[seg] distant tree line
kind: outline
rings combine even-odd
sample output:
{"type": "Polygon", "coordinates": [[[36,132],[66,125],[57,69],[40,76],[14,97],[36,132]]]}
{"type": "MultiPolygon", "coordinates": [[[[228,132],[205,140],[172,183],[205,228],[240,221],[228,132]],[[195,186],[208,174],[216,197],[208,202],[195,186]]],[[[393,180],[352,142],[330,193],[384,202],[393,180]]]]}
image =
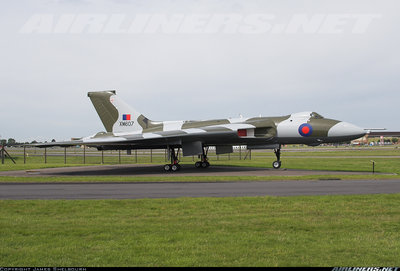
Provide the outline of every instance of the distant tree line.
{"type": "MultiPolygon", "coordinates": [[[[31,142],[18,142],[14,139],[12,138],[7,139],[9,140],[5,139],[1,139],[0,141],[0,145],[3,146],[8,146],[6,147],[15,146],[19,146],[27,144],[32,144],[41,143],[43,142],[38,142],[35,140],[34,140],[31,142]]],[[[56,142],[55,139],[52,139],[51,142],[56,142]]],[[[47,143],[47,141],[44,142],[47,143]]]]}

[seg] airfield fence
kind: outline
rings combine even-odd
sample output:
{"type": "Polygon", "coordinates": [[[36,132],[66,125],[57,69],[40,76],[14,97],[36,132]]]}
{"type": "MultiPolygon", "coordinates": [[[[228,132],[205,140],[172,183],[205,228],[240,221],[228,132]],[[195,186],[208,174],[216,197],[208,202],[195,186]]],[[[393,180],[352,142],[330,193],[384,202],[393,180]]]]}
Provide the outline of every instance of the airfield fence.
{"type": "MultiPolygon", "coordinates": [[[[145,150],[116,150],[98,151],[97,149],[83,146],[79,147],[67,147],[65,148],[59,147],[39,148],[35,147],[26,146],[22,147],[13,147],[7,149],[10,154],[19,164],[40,163],[71,164],[103,164],[154,163],[167,163],[169,160],[167,149],[145,150]]],[[[234,153],[217,155],[214,149],[209,149],[208,154],[208,158],[213,161],[226,160],[251,160],[251,150],[247,150],[246,146],[238,146],[234,148],[234,153]]],[[[178,155],[178,159],[182,162],[193,162],[198,161],[198,155],[183,157],[181,150],[178,155]]]]}

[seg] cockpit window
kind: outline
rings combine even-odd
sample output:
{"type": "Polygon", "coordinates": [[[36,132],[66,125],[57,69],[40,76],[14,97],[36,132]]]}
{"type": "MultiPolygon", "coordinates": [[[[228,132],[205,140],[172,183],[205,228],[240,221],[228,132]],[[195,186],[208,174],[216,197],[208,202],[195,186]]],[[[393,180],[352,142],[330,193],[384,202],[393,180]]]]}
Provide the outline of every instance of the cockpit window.
{"type": "Polygon", "coordinates": [[[323,119],[324,117],[319,114],[315,112],[312,112],[311,114],[311,118],[319,119],[323,119]]]}

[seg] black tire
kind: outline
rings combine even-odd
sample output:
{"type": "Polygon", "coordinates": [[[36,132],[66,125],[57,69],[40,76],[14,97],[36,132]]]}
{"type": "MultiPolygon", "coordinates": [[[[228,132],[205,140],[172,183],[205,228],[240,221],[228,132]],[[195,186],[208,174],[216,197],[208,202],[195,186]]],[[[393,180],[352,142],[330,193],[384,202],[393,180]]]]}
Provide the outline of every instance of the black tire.
{"type": "Polygon", "coordinates": [[[201,168],[202,164],[202,163],[198,161],[198,162],[195,163],[195,167],[197,168],[201,168]]]}
{"type": "Polygon", "coordinates": [[[175,172],[180,170],[180,168],[179,164],[173,164],[171,167],[171,171],[175,172]]]}
{"type": "Polygon", "coordinates": [[[210,163],[209,165],[209,162],[201,162],[201,166],[202,168],[206,168],[209,167],[210,163]]]}
{"type": "Polygon", "coordinates": [[[272,164],[273,168],[275,169],[279,169],[281,166],[281,161],[274,161],[272,164]]]}
{"type": "Polygon", "coordinates": [[[170,164],[166,164],[165,166],[164,164],[164,169],[166,172],[171,171],[171,165],[170,164]]]}

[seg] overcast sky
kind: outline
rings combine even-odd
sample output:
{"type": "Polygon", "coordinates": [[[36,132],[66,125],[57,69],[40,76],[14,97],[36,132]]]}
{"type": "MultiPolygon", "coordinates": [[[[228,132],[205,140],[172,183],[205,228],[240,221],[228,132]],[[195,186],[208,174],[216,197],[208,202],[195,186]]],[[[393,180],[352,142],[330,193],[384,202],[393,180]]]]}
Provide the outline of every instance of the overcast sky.
{"type": "Polygon", "coordinates": [[[0,31],[1,35],[0,66],[1,113],[0,134],[2,138],[12,137],[19,141],[46,140],[64,140],[93,134],[104,129],[87,95],[87,91],[115,89],[122,98],[150,119],[161,120],[205,119],[235,117],[241,114],[246,117],[286,115],[294,112],[315,111],[326,117],[347,121],[366,128],[386,127],[390,130],[400,130],[399,113],[400,89],[400,1],[340,1],[303,0],[283,1],[218,1],[184,0],[180,1],[80,0],[52,0],[26,1],[1,1],[0,16],[0,31]],[[218,24],[218,19],[228,14],[238,17],[239,23],[218,24]],[[157,28],[157,16],[177,21],[177,25],[165,24],[157,28]],[[153,20],[153,25],[147,21],[141,27],[140,16],[153,20]],[[300,18],[307,18],[309,24],[295,23],[300,18]],[[190,22],[199,18],[194,28],[190,22]],[[85,23],[88,14],[92,21],[85,23]],[[123,22],[118,25],[118,17],[123,22]]]}

